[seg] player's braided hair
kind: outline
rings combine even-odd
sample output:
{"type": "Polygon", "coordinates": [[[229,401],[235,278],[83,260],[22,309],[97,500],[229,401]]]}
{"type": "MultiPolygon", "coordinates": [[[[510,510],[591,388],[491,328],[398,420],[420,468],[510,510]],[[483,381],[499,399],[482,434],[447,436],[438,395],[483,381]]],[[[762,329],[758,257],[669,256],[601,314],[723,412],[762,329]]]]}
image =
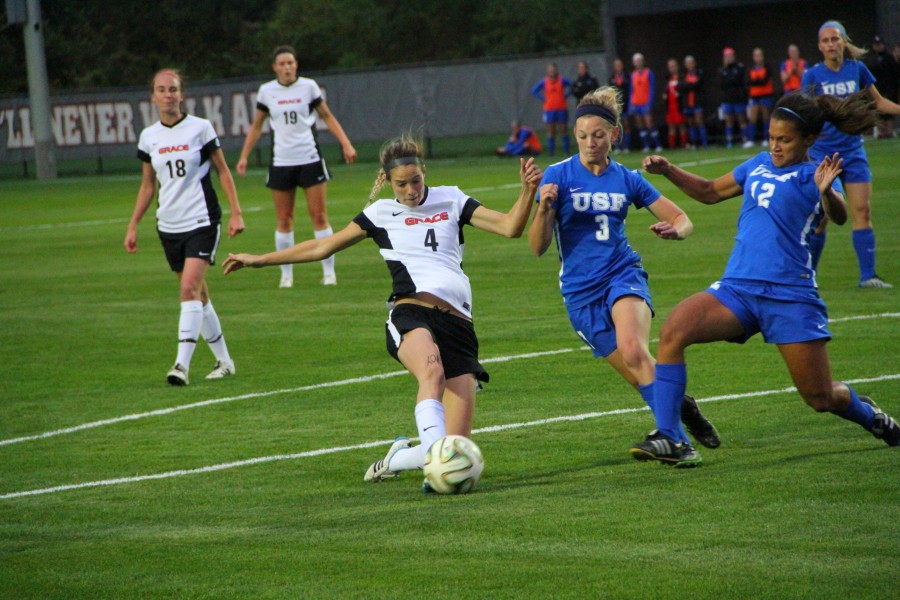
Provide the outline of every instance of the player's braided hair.
{"type": "Polygon", "coordinates": [[[803,93],[794,93],[785,96],[778,101],[772,114],[773,119],[791,121],[802,136],[819,135],[826,121],[834,124],[836,128],[847,134],[856,135],[869,131],[878,124],[878,114],[868,92],[862,91],[843,98],[830,95],[813,96],[803,93]]]}
{"type": "MultiPolygon", "coordinates": [[[[395,160],[403,158],[418,158],[420,162],[423,158],[423,143],[415,138],[411,134],[405,133],[399,137],[389,140],[383,144],[379,154],[380,160],[380,164],[376,179],[369,196],[369,203],[373,202],[376,198],[378,193],[385,183],[390,180],[390,175],[386,171],[384,166],[395,160]]],[[[424,173],[425,165],[421,161],[421,168],[424,173]]]]}

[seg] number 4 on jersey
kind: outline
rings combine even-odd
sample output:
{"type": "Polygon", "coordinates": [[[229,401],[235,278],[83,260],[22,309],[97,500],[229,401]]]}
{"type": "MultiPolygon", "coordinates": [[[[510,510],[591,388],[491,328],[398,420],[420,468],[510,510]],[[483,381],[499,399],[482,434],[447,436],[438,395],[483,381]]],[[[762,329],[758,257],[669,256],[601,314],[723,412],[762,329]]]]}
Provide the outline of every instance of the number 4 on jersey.
{"type": "Polygon", "coordinates": [[[438,247],[438,243],[436,239],[435,228],[429,228],[426,232],[424,243],[425,247],[431,247],[432,251],[437,252],[438,247]]]}

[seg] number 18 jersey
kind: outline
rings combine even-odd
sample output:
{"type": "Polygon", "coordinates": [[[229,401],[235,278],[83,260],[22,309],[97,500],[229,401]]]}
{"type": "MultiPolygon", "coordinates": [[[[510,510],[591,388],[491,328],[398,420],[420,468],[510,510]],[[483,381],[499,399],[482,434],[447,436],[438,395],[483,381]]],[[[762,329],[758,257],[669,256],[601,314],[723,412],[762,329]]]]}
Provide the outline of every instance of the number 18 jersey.
{"type": "Polygon", "coordinates": [[[221,222],[221,210],[210,176],[210,154],[221,146],[211,123],[207,120],[186,114],[181,120],[170,126],[157,122],[142,131],[138,143],[138,158],[152,166],[160,186],[158,198],[157,227],[159,231],[170,233],[182,233],[221,222]]]}
{"type": "Polygon", "coordinates": [[[472,296],[470,282],[461,267],[464,241],[462,227],[469,223],[472,215],[481,203],[465,195],[458,187],[450,186],[426,187],[424,199],[418,206],[410,207],[392,199],[381,199],[368,206],[354,220],[377,244],[393,278],[393,290],[389,300],[422,292],[428,292],[446,301],[463,314],[471,318],[472,296]]]}

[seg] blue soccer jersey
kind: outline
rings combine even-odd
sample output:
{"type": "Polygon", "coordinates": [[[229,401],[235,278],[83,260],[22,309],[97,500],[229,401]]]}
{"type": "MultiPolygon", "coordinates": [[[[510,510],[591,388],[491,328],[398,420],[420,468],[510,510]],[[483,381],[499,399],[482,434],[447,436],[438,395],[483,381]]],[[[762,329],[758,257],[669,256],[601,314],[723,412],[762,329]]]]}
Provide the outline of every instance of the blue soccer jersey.
{"type": "MultiPolygon", "coordinates": [[[[782,168],[774,167],[769,152],[763,152],[736,167],[733,172],[736,181],[743,189],[743,201],[737,225],[736,244],[729,259],[723,279],[739,279],[763,281],[780,284],[816,287],[811,257],[808,247],[808,237],[822,219],[823,213],[818,189],[813,177],[818,164],[809,161],[782,168]]],[[[837,179],[833,187],[842,193],[841,184],[837,179]]]]}
{"type": "MultiPolygon", "coordinates": [[[[804,89],[813,88],[816,96],[826,94],[844,98],[854,93],[864,90],[875,83],[875,79],[864,63],[851,59],[845,59],[839,71],[834,71],[821,62],[806,70],[802,78],[802,85],[804,89]]],[[[819,154],[828,154],[856,149],[862,146],[863,140],[861,135],[849,135],[839,131],[831,122],[826,122],[821,134],[813,145],[813,151],[819,154]]]]}
{"type": "Polygon", "coordinates": [[[601,296],[609,280],[622,269],[639,263],[641,259],[638,253],[631,248],[625,233],[625,221],[629,207],[643,208],[649,206],[660,197],[660,193],[636,171],[629,170],[611,159],[607,168],[598,176],[590,172],[576,155],[547,168],[541,184],[558,184],[558,197],[552,208],[556,211],[554,233],[561,263],[560,286],[566,305],[570,310],[586,305],[601,296]]]}

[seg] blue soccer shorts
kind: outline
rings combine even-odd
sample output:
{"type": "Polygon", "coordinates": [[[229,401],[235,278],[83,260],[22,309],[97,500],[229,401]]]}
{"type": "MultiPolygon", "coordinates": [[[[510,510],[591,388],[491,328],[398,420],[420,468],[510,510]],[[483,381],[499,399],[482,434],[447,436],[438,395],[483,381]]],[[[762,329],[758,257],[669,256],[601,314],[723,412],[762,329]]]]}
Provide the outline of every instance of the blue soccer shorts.
{"type": "Polygon", "coordinates": [[[742,324],[745,333],[727,341],[743,344],[755,334],[761,332],[766,343],[775,344],[801,343],[821,339],[831,339],[828,323],[827,308],[814,287],[778,285],[766,282],[729,279],[715,282],[706,290],[734,314],[742,324]]]}
{"type": "MultiPolygon", "coordinates": [[[[839,157],[843,159],[842,168],[843,171],[839,177],[842,183],[865,183],[873,181],[871,170],[868,163],[866,153],[864,147],[860,146],[859,148],[847,151],[838,151],[839,157]]],[[[821,162],[826,154],[830,157],[835,151],[826,151],[810,148],[808,152],[810,159],[817,164],[821,162]]]]}
{"type": "Polygon", "coordinates": [[[560,123],[564,125],[568,124],[568,109],[543,111],[543,121],[545,124],[556,123],[560,123]]]}
{"type": "Polygon", "coordinates": [[[591,349],[594,357],[607,357],[616,350],[617,346],[615,326],[612,319],[612,306],[621,298],[627,296],[636,296],[642,298],[653,312],[647,272],[639,266],[630,266],[617,274],[603,290],[601,295],[587,305],[576,308],[570,308],[568,312],[570,321],[576,333],[591,349]]]}

